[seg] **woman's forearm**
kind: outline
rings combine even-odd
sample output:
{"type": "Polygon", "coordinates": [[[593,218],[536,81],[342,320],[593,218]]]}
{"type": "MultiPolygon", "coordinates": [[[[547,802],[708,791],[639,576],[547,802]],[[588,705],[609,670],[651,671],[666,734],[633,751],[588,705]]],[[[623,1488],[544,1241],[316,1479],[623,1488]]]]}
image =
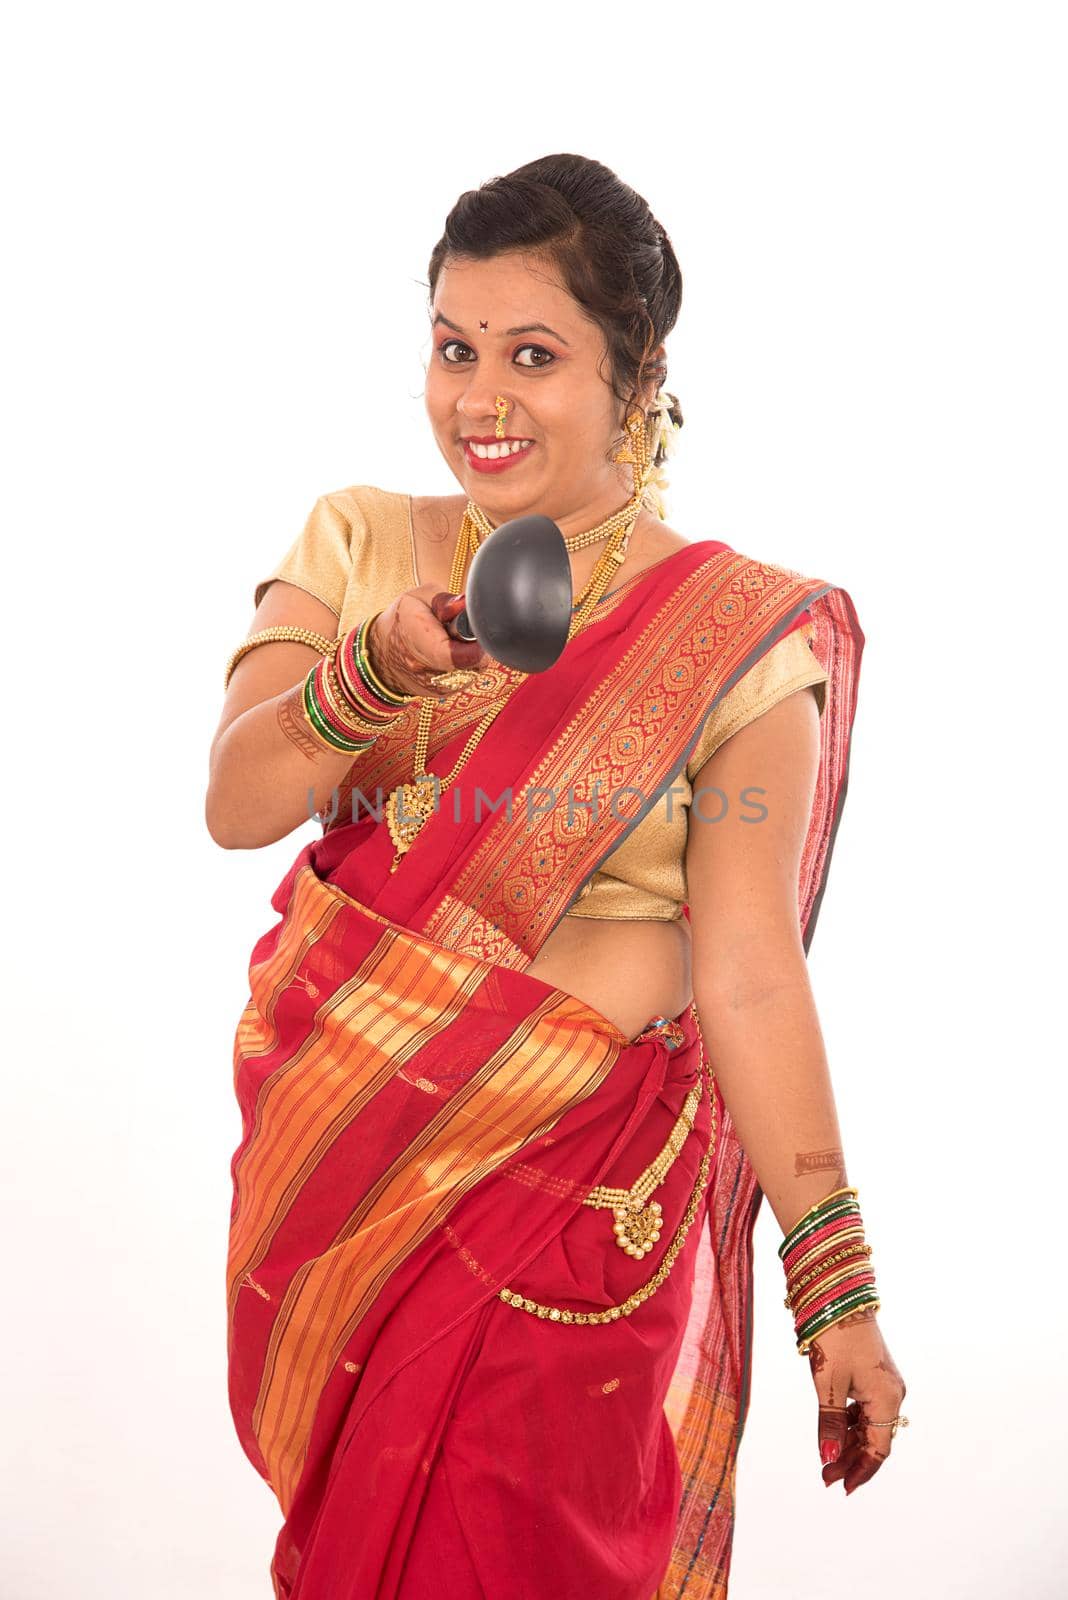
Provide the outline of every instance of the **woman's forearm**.
{"type": "Polygon", "coordinates": [[[303,678],[296,685],[252,707],[235,718],[218,737],[211,751],[209,785],[206,800],[206,822],[212,838],[226,848],[255,848],[280,840],[330,802],[331,795],[359,756],[329,750],[310,731],[302,708],[303,678]]]}
{"type": "Polygon", "coordinates": [[[759,979],[696,988],[695,1000],[707,1054],[726,1106],[762,1189],[784,1233],[814,1204],[848,1182],[831,1080],[805,958],[792,941],[777,956],[766,950],[759,979]]]}

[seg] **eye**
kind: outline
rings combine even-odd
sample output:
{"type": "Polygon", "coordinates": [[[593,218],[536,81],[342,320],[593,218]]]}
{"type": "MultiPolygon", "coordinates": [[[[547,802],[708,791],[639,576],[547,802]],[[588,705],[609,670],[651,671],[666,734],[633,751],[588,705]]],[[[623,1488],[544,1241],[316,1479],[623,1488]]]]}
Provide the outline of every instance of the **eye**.
{"type": "MultiPolygon", "coordinates": [[[[468,364],[477,358],[471,347],[463,339],[451,338],[442,342],[438,349],[443,364],[450,365],[468,364]]],[[[518,349],[514,358],[515,363],[530,369],[541,369],[553,363],[556,359],[555,355],[542,346],[536,345],[525,345],[518,349]]]]}
{"type": "Polygon", "coordinates": [[[455,359],[446,353],[454,347],[473,357],[474,353],[464,341],[457,339],[448,339],[439,346],[439,352],[445,364],[465,364],[466,357],[455,359]]]}
{"type": "Polygon", "coordinates": [[[516,352],[515,361],[520,365],[530,367],[544,367],[552,363],[556,359],[554,355],[543,347],[536,345],[525,345],[516,352]],[[536,356],[547,358],[537,360],[523,361],[518,358],[525,352],[529,352],[536,356]]]}

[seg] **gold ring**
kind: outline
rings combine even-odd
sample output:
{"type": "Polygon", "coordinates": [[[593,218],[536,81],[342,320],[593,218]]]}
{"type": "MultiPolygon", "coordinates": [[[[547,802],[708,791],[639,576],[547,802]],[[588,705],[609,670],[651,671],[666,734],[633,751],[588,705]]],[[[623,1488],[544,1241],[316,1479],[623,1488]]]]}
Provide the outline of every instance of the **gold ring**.
{"type": "Polygon", "coordinates": [[[456,689],[462,689],[468,686],[470,682],[481,675],[476,671],[471,669],[453,669],[430,677],[429,682],[435,687],[449,690],[456,689]]]}
{"type": "Polygon", "coordinates": [[[891,1430],[891,1439],[895,1436],[899,1427],[907,1427],[909,1424],[909,1419],[905,1416],[899,1415],[894,1418],[884,1422],[879,1422],[867,1420],[864,1425],[874,1427],[889,1427],[891,1430]]]}

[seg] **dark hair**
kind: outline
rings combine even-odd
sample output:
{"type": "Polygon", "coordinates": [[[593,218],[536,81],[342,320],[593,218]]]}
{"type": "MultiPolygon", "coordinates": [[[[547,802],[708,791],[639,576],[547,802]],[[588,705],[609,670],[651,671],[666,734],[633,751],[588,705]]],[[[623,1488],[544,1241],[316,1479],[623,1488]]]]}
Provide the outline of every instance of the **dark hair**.
{"type": "MultiPolygon", "coordinates": [[[[431,253],[428,274],[431,297],[447,256],[484,260],[504,252],[530,250],[554,262],[568,291],[603,332],[607,341],[613,391],[626,410],[637,400],[645,380],[666,378],[666,364],[652,362],[652,354],[675,326],[681,303],[682,275],[669,238],[644,199],[600,162],[574,154],[557,154],[540,158],[461,194],[446,218],[445,231],[431,253]]],[[[676,396],[669,395],[672,419],[681,426],[683,418],[676,396]]]]}

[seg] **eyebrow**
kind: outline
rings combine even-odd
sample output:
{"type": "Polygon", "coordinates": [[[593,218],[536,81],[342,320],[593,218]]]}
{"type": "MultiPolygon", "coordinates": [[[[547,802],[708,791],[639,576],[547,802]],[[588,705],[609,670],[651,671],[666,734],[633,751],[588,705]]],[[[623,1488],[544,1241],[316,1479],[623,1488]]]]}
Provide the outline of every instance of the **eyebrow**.
{"type": "MultiPolygon", "coordinates": [[[[544,332],[570,349],[568,341],[550,327],[542,323],[533,323],[504,330],[504,336],[511,337],[534,332],[544,332]]],[[[439,311],[432,321],[432,327],[442,323],[458,334],[464,335],[464,330],[457,325],[453,323],[439,311]]]]}

